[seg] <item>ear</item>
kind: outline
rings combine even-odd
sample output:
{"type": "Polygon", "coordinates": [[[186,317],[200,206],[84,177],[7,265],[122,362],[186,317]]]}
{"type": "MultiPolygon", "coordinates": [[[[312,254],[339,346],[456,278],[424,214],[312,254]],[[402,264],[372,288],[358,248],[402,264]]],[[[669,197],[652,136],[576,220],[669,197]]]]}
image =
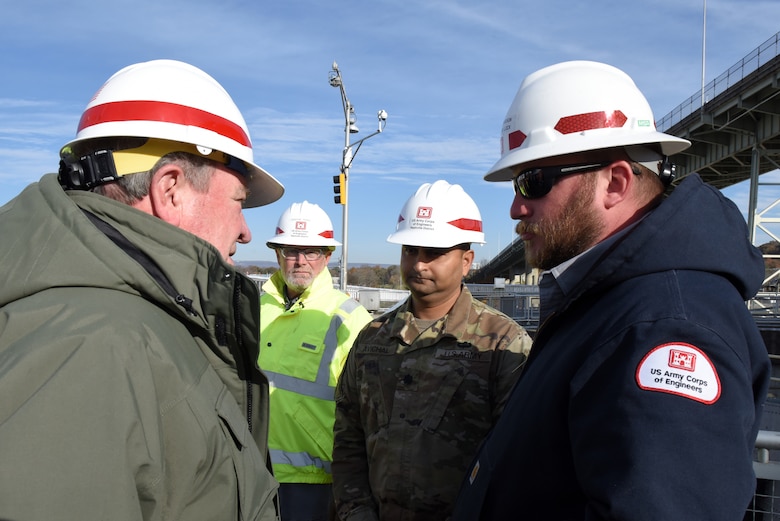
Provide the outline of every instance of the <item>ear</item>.
{"type": "Polygon", "coordinates": [[[613,208],[622,202],[627,199],[632,190],[632,186],[635,181],[633,172],[630,165],[627,161],[621,160],[613,163],[604,170],[606,183],[606,188],[603,193],[603,204],[606,209],[613,208]]]}
{"type": "Polygon", "coordinates": [[[463,277],[467,276],[472,266],[475,254],[473,250],[469,249],[464,252],[462,256],[462,275],[463,277]]]}
{"type": "Polygon", "coordinates": [[[152,178],[149,194],[151,213],[166,222],[178,227],[182,221],[187,192],[191,187],[185,177],[182,169],[177,164],[166,164],[155,172],[152,178]]]}

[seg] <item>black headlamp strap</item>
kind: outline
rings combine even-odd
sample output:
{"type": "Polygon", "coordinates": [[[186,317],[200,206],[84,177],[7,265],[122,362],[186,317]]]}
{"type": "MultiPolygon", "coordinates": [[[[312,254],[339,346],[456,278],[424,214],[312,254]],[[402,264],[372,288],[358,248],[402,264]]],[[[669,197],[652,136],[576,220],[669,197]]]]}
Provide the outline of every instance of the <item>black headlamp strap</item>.
{"type": "Polygon", "coordinates": [[[94,151],[79,158],[72,157],[60,161],[58,179],[62,187],[66,190],[89,190],[97,186],[119,179],[111,149],[103,149],[94,151]]]}

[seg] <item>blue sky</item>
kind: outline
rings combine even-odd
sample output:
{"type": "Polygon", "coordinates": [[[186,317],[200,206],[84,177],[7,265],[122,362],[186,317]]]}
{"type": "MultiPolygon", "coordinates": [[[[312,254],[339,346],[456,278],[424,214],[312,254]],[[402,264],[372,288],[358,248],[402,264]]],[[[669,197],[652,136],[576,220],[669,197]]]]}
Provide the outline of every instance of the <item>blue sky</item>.
{"type": "MultiPolygon", "coordinates": [[[[254,240],[239,247],[236,260],[273,260],[265,244],[284,208],[303,199],[319,204],[332,218],[338,239],[342,233],[342,209],[332,201],[332,176],[338,173],[344,141],[344,120],[339,92],[327,83],[332,61],[338,61],[361,131],[352,142],[375,130],[379,108],[390,113],[385,132],[364,142],[350,170],[349,263],[398,263],[399,247],[386,242],[404,202],[421,183],[442,179],[462,185],[481,208],[487,244],[476,248],[478,262],[493,257],[515,237],[508,211],[513,194],[509,183],[486,183],[481,177],[499,156],[499,127],[522,79],[534,70],[563,60],[586,59],[611,63],[631,75],[648,99],[658,120],[701,88],[703,1],[657,0],[528,1],[518,0],[366,0],[302,1],[226,0],[120,0],[55,2],[30,0],[5,3],[0,45],[0,204],[4,204],[30,183],[57,169],[59,147],[72,138],[85,103],[111,74],[129,64],[160,57],[190,62],[214,76],[230,93],[246,118],[254,144],[255,160],[285,184],[286,194],[278,203],[245,212],[254,240]]],[[[707,4],[705,81],[711,81],[780,30],[780,3],[776,0],[708,0],[707,4]]],[[[746,186],[738,186],[725,191],[745,212],[747,205],[746,186]]]]}

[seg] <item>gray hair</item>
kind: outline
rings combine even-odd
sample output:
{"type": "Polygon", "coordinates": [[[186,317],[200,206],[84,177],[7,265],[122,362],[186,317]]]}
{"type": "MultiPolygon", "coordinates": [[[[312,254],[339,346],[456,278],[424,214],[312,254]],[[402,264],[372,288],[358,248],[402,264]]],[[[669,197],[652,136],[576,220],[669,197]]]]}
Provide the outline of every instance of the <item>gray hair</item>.
{"type": "Polygon", "coordinates": [[[149,171],[125,175],[121,177],[116,181],[95,187],[94,192],[126,204],[131,205],[148,196],[154,174],[161,168],[170,164],[175,164],[182,168],[185,177],[193,186],[196,191],[201,192],[207,191],[215,166],[212,160],[184,152],[172,152],[159,159],[149,171]]]}

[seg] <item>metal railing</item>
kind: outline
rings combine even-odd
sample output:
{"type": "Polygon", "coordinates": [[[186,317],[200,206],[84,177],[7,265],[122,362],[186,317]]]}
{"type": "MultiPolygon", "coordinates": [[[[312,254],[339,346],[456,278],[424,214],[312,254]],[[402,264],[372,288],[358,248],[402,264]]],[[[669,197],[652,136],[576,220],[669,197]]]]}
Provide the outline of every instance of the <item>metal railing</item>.
{"type": "Polygon", "coordinates": [[[753,464],[757,479],[756,491],[742,521],[775,521],[780,520],[780,462],[771,460],[771,451],[780,449],[780,432],[760,430],[755,445],[755,459],[753,464]]]}
{"type": "Polygon", "coordinates": [[[741,81],[748,75],[780,54],[780,31],[738,62],[705,86],[703,90],[693,95],[679,105],[657,122],[657,129],[663,132],[703,107],[707,103],[741,81]]]}

